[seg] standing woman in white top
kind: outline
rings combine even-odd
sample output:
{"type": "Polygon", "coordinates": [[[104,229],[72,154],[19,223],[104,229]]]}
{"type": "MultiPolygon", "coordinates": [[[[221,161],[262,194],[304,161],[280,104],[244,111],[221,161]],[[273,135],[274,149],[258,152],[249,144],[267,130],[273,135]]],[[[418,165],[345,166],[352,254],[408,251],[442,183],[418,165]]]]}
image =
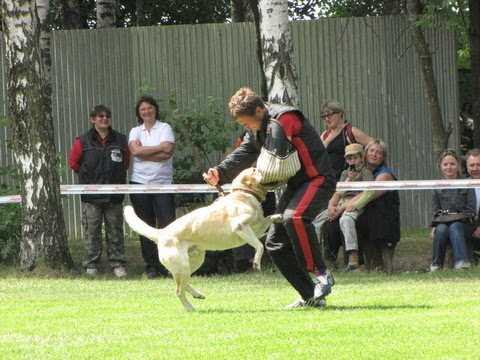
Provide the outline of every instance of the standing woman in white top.
{"type": "MultiPolygon", "coordinates": [[[[136,116],[140,125],[131,129],[129,136],[129,149],[133,157],[130,184],[171,184],[173,180],[173,174],[172,157],[174,152],[175,142],[174,134],[170,125],[158,120],[159,107],[157,103],[152,97],[142,96],[136,103],[136,116]]],[[[131,194],[130,198],[135,211],[142,220],[154,227],[163,228],[175,219],[175,206],[173,194],[131,194]]],[[[147,277],[151,279],[168,273],[159,261],[157,246],[154,242],[140,235],[142,256],[145,262],[147,277]]]]}

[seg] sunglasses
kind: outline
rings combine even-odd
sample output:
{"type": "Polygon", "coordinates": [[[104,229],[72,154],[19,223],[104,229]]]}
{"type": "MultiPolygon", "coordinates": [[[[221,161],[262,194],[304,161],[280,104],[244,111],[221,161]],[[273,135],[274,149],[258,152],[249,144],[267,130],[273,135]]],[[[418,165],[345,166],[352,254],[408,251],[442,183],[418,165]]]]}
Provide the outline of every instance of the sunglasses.
{"type": "Polygon", "coordinates": [[[327,119],[326,118],[334,115],[339,113],[338,110],[337,112],[333,112],[321,114],[321,116],[319,116],[323,119],[327,119]]]}

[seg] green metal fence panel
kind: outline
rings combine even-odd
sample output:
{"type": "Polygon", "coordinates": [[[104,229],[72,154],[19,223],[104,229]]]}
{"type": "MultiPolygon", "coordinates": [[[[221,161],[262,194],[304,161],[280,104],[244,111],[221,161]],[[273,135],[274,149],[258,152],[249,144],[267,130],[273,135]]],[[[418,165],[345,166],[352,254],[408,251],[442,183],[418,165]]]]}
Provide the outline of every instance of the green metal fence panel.
{"type": "MultiPolygon", "coordinates": [[[[217,98],[226,106],[229,97],[241,86],[249,86],[260,92],[260,70],[256,58],[255,29],[252,23],[220,24],[142,27],[123,29],[57,31],[52,33],[52,50],[53,112],[58,150],[65,159],[74,137],[89,129],[88,112],[93,105],[103,103],[112,108],[114,127],[127,134],[135,124],[135,102],[140,94],[149,93],[162,100],[174,95],[180,108],[202,108],[209,96],[217,98]]],[[[335,99],[343,104],[349,121],[372,136],[384,139],[389,146],[389,163],[397,172],[399,179],[425,179],[438,177],[431,149],[431,127],[420,70],[405,17],[330,18],[313,21],[295,22],[291,24],[301,107],[320,133],[323,129],[319,108],[324,100],[335,99]]],[[[458,97],[454,34],[441,28],[426,31],[434,59],[434,66],[444,119],[452,122],[454,131],[451,138],[452,147],[458,146],[458,97]]],[[[429,221],[430,192],[401,192],[402,225],[408,227],[424,225],[429,221]]],[[[80,206],[78,197],[64,199],[66,218],[69,231],[73,237],[80,237],[80,206]]],[[[6,130],[0,127],[0,164],[12,163],[5,144],[6,130]]],[[[1,87],[0,111],[5,112],[5,65],[2,51],[0,79],[1,87]]],[[[67,168],[62,175],[62,183],[75,183],[75,177],[67,168]]]]}

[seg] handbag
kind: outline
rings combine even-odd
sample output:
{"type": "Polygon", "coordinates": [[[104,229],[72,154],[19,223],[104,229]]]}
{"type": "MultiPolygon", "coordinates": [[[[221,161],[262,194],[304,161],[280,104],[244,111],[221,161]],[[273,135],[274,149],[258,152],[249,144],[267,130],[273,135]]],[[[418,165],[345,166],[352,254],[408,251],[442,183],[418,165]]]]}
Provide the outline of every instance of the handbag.
{"type": "Polygon", "coordinates": [[[264,143],[260,151],[259,157],[257,159],[256,166],[262,175],[262,184],[273,184],[278,185],[285,183],[301,169],[301,164],[298,153],[286,136],[278,121],[274,119],[270,119],[271,125],[267,131],[267,135],[264,143]]]}
{"type": "Polygon", "coordinates": [[[432,222],[432,225],[447,224],[460,221],[460,222],[471,223],[473,220],[474,215],[472,214],[460,212],[450,212],[445,210],[441,210],[436,213],[432,222]]]}

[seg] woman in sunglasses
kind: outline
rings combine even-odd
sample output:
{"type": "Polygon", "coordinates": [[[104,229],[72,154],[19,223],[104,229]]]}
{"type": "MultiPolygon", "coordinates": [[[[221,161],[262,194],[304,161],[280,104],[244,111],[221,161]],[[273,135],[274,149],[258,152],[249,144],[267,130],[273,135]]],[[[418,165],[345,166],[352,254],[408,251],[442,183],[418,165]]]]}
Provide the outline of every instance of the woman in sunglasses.
{"type": "Polygon", "coordinates": [[[321,106],[321,118],[324,120],[326,129],[321,134],[321,139],[329,156],[330,161],[336,177],[338,180],[342,171],[346,168],[345,157],[345,147],[352,143],[358,143],[364,146],[368,144],[372,139],[371,137],[349,123],[345,121],[345,113],[343,108],[337,101],[328,101],[321,106]]]}

